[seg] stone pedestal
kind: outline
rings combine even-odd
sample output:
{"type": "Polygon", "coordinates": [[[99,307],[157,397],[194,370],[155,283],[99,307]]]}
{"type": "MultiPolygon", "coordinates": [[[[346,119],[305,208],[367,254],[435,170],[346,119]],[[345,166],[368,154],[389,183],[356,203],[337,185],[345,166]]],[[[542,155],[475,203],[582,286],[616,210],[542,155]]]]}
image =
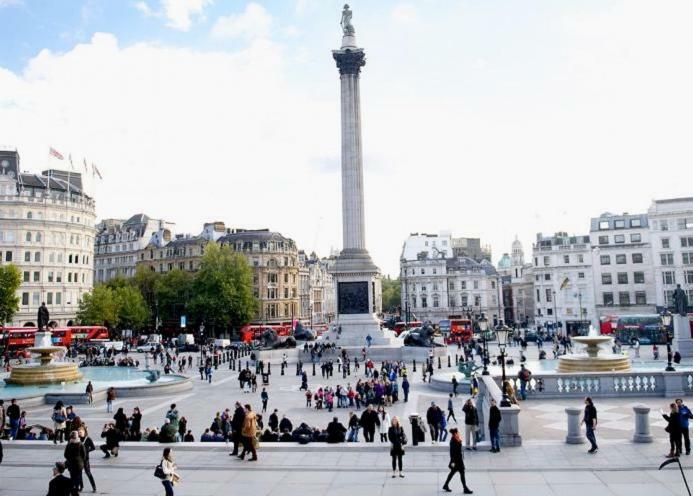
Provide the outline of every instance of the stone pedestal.
{"type": "Polygon", "coordinates": [[[633,442],[640,443],[649,443],[653,442],[653,437],[650,430],[650,420],[649,416],[650,408],[644,405],[638,405],[633,407],[635,418],[635,431],[633,437],[633,442]]]}
{"type": "Polygon", "coordinates": [[[567,422],[568,432],[566,438],[566,443],[571,444],[581,444],[585,443],[585,438],[582,434],[580,427],[581,416],[583,412],[583,410],[579,408],[566,408],[565,411],[567,415],[567,422]]]}
{"type": "Polygon", "coordinates": [[[693,357],[693,339],[691,336],[690,319],[689,317],[676,314],[677,315],[673,315],[673,320],[674,338],[672,343],[673,351],[679,351],[682,357],[693,357]]]}

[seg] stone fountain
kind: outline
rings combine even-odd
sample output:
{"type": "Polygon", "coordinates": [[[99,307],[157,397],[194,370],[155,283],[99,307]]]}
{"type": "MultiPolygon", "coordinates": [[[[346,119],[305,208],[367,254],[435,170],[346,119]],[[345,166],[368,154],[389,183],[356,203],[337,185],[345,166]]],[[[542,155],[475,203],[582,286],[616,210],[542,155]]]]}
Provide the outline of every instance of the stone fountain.
{"type": "Polygon", "coordinates": [[[30,352],[39,355],[39,363],[34,363],[16,366],[12,368],[9,378],[4,381],[9,384],[24,385],[46,385],[73,382],[77,382],[82,379],[82,374],[78,371],[77,364],[68,362],[54,362],[54,355],[66,351],[64,346],[54,346],[51,339],[51,331],[37,331],[35,337],[34,347],[26,348],[30,352]]]}
{"type": "Polygon", "coordinates": [[[572,353],[559,357],[557,372],[562,373],[587,372],[622,372],[631,370],[631,362],[628,356],[610,353],[600,353],[601,350],[600,345],[612,342],[613,338],[605,335],[600,335],[594,327],[590,326],[589,332],[587,336],[578,336],[571,338],[574,343],[583,344],[587,346],[582,353],[572,353]]]}

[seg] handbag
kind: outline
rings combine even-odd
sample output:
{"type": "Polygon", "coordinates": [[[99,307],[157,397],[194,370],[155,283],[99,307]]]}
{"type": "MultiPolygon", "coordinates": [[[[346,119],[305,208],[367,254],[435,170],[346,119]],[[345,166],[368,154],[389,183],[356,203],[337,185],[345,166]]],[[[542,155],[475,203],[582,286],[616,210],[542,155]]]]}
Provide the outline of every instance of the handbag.
{"type": "Polygon", "coordinates": [[[166,479],[166,475],[163,470],[162,464],[160,463],[155,467],[154,474],[155,477],[163,480],[166,479]]]}
{"type": "Polygon", "coordinates": [[[55,412],[53,415],[53,421],[57,423],[62,423],[66,420],[64,415],[63,415],[59,412],[55,412]]]}

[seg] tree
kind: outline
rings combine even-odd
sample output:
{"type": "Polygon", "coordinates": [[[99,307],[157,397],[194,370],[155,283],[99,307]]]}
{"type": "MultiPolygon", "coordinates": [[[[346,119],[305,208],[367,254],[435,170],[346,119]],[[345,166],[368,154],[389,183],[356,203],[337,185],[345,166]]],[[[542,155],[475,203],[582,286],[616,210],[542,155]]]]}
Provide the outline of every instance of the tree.
{"type": "Polygon", "coordinates": [[[382,303],[383,311],[396,312],[401,305],[401,284],[399,278],[395,279],[391,279],[388,275],[382,279],[382,303]]]}
{"type": "Polygon", "coordinates": [[[151,326],[156,328],[156,320],[158,316],[157,300],[155,291],[157,282],[161,277],[162,275],[143,266],[138,266],[136,272],[135,276],[131,279],[131,283],[138,288],[146,304],[152,319],[151,326]]]}
{"type": "Polygon", "coordinates": [[[174,269],[161,275],[155,282],[154,291],[158,314],[163,323],[168,323],[173,322],[177,323],[180,317],[183,313],[193,293],[193,275],[178,269],[174,269]]]}
{"type": "Polygon", "coordinates": [[[19,269],[13,264],[0,266],[0,325],[4,326],[5,322],[11,322],[19,307],[19,298],[16,293],[21,284],[21,274],[19,269]]]}
{"type": "Polygon", "coordinates": [[[193,283],[193,295],[189,307],[196,322],[215,328],[226,329],[230,326],[238,326],[246,323],[256,314],[258,303],[253,294],[252,282],[253,278],[251,269],[243,256],[232,252],[228,246],[220,247],[213,242],[206,245],[200,268],[193,283]]]}
{"type": "Polygon", "coordinates": [[[118,312],[118,305],[116,301],[114,290],[105,285],[99,285],[93,288],[92,293],[84,293],[79,303],[77,318],[81,325],[103,325],[110,328],[117,324],[118,312]]]}
{"type": "Polygon", "coordinates": [[[130,286],[125,286],[113,290],[113,294],[117,311],[117,324],[120,329],[129,329],[138,330],[145,326],[149,318],[149,311],[142,295],[136,287],[130,286]]]}

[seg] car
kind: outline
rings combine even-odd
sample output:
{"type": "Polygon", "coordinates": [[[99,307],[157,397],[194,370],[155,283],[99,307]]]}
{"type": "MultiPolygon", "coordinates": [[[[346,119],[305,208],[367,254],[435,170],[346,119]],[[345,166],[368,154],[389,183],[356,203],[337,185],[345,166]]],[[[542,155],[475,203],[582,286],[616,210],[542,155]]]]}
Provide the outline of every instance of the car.
{"type": "Polygon", "coordinates": [[[144,343],[146,344],[139,345],[136,347],[136,351],[142,353],[153,352],[156,347],[156,345],[151,343],[144,343]]]}
{"type": "Polygon", "coordinates": [[[192,344],[186,343],[187,344],[182,344],[177,347],[178,352],[199,352],[200,350],[200,346],[196,344],[192,344]]]}

